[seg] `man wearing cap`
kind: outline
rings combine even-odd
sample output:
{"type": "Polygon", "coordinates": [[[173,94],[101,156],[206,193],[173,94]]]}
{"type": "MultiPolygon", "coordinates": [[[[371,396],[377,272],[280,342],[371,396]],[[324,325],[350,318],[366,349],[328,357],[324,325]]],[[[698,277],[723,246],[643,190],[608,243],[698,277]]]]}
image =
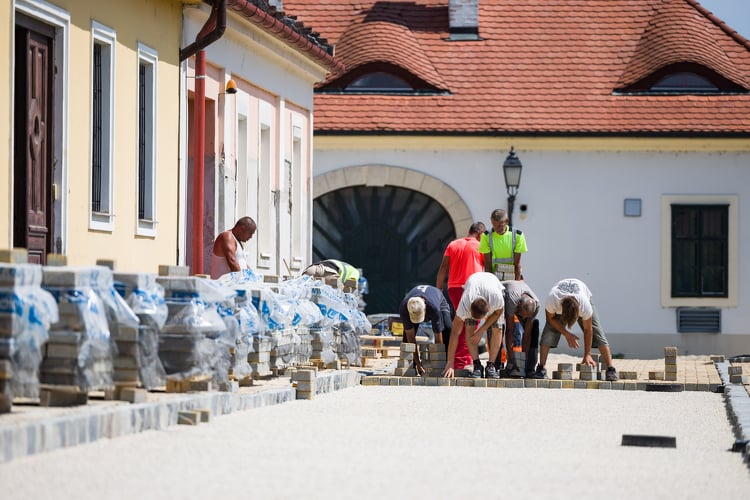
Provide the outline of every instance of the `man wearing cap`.
{"type": "Polygon", "coordinates": [[[502,340],[502,329],[504,306],[504,287],[494,273],[480,272],[474,274],[468,278],[464,286],[464,291],[453,322],[448,349],[446,365],[442,376],[448,378],[454,378],[454,365],[459,333],[466,323],[468,328],[465,335],[468,348],[472,356],[473,366],[470,375],[473,379],[483,377],[495,379],[499,378],[498,368],[493,361],[497,358],[502,340]],[[488,333],[489,353],[489,360],[484,371],[478,356],[478,344],[485,333],[488,333]],[[483,320],[482,324],[471,333],[475,325],[483,320]]]}
{"type": "MultiPolygon", "coordinates": [[[[431,322],[436,344],[443,344],[443,333],[447,335],[451,332],[452,324],[449,304],[439,289],[429,285],[418,285],[411,289],[402,301],[399,307],[399,315],[404,326],[404,333],[406,342],[416,344],[416,330],[419,324],[427,319],[431,322]]],[[[414,354],[414,366],[419,376],[425,373],[419,354],[418,348],[414,354]]]]}

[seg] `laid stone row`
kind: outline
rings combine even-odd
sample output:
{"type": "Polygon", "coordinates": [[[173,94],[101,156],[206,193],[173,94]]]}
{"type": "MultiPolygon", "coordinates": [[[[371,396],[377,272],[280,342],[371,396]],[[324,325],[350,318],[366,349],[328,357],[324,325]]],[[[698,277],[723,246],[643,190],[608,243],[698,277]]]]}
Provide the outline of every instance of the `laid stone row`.
{"type": "Polygon", "coordinates": [[[538,388],[561,389],[593,389],[616,390],[637,390],[659,392],[679,392],[683,391],[718,392],[723,384],[693,383],[665,383],[638,381],[617,381],[613,382],[597,380],[566,380],[544,379],[495,379],[447,378],[430,376],[424,377],[392,376],[374,375],[362,377],[362,385],[369,386],[447,386],[493,388],[538,388]]]}

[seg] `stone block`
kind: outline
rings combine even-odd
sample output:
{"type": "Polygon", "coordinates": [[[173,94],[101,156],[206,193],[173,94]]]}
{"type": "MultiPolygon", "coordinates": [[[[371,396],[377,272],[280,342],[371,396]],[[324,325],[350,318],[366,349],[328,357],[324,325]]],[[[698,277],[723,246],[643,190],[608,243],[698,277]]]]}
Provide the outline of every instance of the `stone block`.
{"type": "Polygon", "coordinates": [[[28,251],[24,248],[16,247],[18,248],[6,249],[0,249],[0,262],[4,263],[17,264],[24,264],[28,263],[28,251]]]}
{"type": "Polygon", "coordinates": [[[313,379],[313,381],[297,381],[295,386],[298,392],[299,391],[306,392],[315,391],[316,387],[316,383],[313,379]]]}
{"type": "Polygon", "coordinates": [[[649,371],[649,380],[663,380],[665,379],[665,375],[664,371],[649,371]]]}
{"type": "Polygon", "coordinates": [[[558,363],[558,370],[556,371],[563,372],[569,372],[573,371],[573,367],[574,367],[573,363],[558,363]]]}
{"type": "Polygon", "coordinates": [[[415,352],[416,348],[416,345],[412,343],[404,343],[402,342],[400,346],[400,351],[402,352],[411,353],[415,352]]]}
{"type": "Polygon", "coordinates": [[[187,266],[165,265],[158,265],[158,275],[161,276],[184,277],[190,276],[190,268],[187,266]]]}
{"type": "Polygon", "coordinates": [[[728,369],[728,374],[731,375],[741,375],[743,372],[743,367],[741,366],[729,366],[728,369]]]}
{"type": "Polygon", "coordinates": [[[664,347],[664,353],[665,357],[676,357],[678,354],[678,348],[673,346],[666,346],[668,347],[664,347]]]}
{"type": "Polygon", "coordinates": [[[198,425],[201,421],[201,415],[200,411],[190,410],[183,410],[178,412],[178,418],[177,423],[181,425],[198,425]]]}

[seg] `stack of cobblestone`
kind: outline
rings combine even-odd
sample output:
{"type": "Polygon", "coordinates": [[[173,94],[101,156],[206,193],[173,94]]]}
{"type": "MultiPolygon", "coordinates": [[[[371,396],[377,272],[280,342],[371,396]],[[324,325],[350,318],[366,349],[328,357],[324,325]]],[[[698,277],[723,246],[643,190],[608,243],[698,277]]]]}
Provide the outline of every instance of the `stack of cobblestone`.
{"type": "Polygon", "coordinates": [[[109,390],[113,388],[113,353],[116,349],[111,337],[106,300],[110,297],[101,293],[112,285],[112,274],[110,269],[100,266],[75,268],[66,266],[43,268],[43,287],[52,294],[58,304],[59,320],[51,325],[40,373],[40,380],[42,384],[72,388],[82,394],[94,390],[109,390]]]}
{"type": "Polygon", "coordinates": [[[168,313],[166,321],[160,332],[158,352],[166,373],[168,381],[178,382],[194,380],[212,380],[219,389],[225,390],[229,388],[229,375],[232,357],[232,350],[236,345],[236,330],[229,330],[218,310],[219,305],[234,300],[233,293],[228,288],[219,286],[216,282],[203,278],[184,276],[158,276],[157,281],[164,289],[168,313]]]}
{"type": "Polygon", "coordinates": [[[11,411],[13,397],[37,398],[39,391],[39,367],[42,360],[44,345],[48,341],[50,323],[58,320],[57,305],[52,295],[41,288],[43,274],[41,266],[25,264],[0,264],[0,413],[11,411]]]}
{"type": "Polygon", "coordinates": [[[156,282],[156,275],[148,273],[128,273],[114,272],[113,276],[115,289],[135,313],[139,321],[137,326],[123,324],[117,325],[117,330],[113,335],[117,348],[117,356],[114,360],[114,381],[116,385],[140,387],[150,390],[166,384],[166,374],[158,354],[159,332],[166,322],[168,312],[163,287],[156,282]]]}

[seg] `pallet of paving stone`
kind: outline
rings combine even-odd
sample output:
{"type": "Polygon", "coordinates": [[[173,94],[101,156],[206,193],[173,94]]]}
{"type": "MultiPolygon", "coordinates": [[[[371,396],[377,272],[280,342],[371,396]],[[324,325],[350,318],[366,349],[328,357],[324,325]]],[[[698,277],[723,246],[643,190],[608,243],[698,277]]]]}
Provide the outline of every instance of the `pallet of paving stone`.
{"type": "Polygon", "coordinates": [[[55,297],[59,312],[59,320],[50,326],[49,336],[40,370],[40,380],[41,384],[75,387],[81,392],[105,390],[113,388],[113,354],[116,348],[110,332],[111,293],[117,294],[111,288],[111,270],[103,266],[81,267],[43,267],[43,287],[55,297]]]}
{"type": "Polygon", "coordinates": [[[233,301],[234,292],[223,288],[217,283],[209,279],[194,277],[159,276],[156,280],[164,289],[165,297],[168,312],[166,321],[159,333],[158,355],[166,373],[168,380],[183,380],[195,377],[211,377],[215,385],[221,389],[230,389],[229,371],[231,366],[231,351],[237,344],[236,332],[228,329],[225,321],[219,313],[219,305],[227,301],[233,301]]]}
{"type": "Polygon", "coordinates": [[[361,342],[359,334],[347,323],[340,323],[334,327],[334,333],[337,358],[343,363],[349,366],[362,366],[361,342]]]}
{"type": "Polygon", "coordinates": [[[11,410],[13,398],[37,399],[39,387],[39,369],[43,356],[43,347],[49,337],[49,328],[52,322],[58,320],[58,308],[53,296],[41,288],[43,276],[41,266],[32,264],[10,264],[0,263],[0,382],[3,386],[0,392],[0,414],[11,410]]]}
{"type": "Polygon", "coordinates": [[[166,381],[166,373],[158,355],[159,331],[166,321],[168,314],[168,310],[165,300],[163,287],[156,282],[156,275],[149,273],[131,273],[113,272],[114,288],[130,307],[138,319],[138,324],[116,323],[110,326],[117,349],[117,356],[114,361],[114,380],[116,384],[133,384],[150,390],[164,385],[166,381]]]}

